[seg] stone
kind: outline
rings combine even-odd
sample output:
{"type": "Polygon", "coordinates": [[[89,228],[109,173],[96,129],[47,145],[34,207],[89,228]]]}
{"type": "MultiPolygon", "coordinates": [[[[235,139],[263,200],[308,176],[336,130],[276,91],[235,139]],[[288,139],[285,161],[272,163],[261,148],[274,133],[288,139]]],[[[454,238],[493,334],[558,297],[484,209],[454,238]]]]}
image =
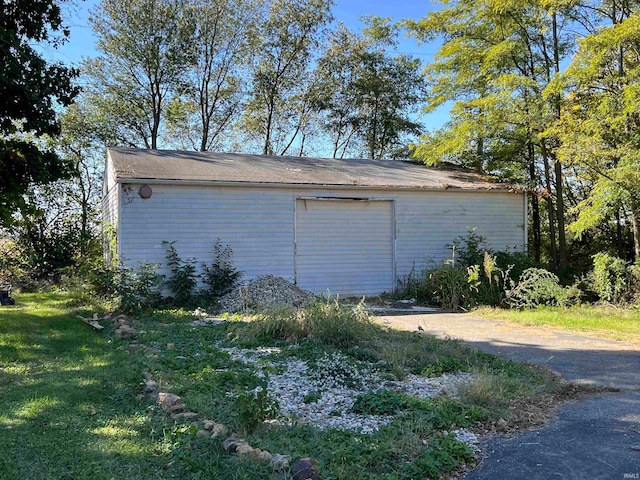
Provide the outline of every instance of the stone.
{"type": "Polygon", "coordinates": [[[221,444],[222,449],[227,453],[235,453],[240,445],[247,445],[247,441],[239,437],[235,436],[231,436],[223,441],[221,444]]]}
{"type": "Polygon", "coordinates": [[[149,379],[145,381],[145,383],[144,392],[149,394],[155,392],[157,388],[157,383],[153,380],[149,379]]]}
{"type": "MultiPolygon", "coordinates": [[[[172,420],[177,421],[189,420],[198,416],[199,415],[195,412],[180,412],[172,415],[172,420]]],[[[207,435],[209,435],[208,433],[207,431],[207,435]]],[[[207,430],[202,430],[205,431],[207,430]]]]}
{"type": "Polygon", "coordinates": [[[254,449],[249,444],[245,443],[237,445],[235,453],[240,457],[243,458],[250,458],[251,454],[254,449]]]}
{"type": "Polygon", "coordinates": [[[270,463],[273,470],[279,471],[288,469],[292,458],[288,455],[277,454],[272,456],[270,463]]]}
{"type": "Polygon", "coordinates": [[[153,347],[148,347],[145,349],[145,353],[149,355],[159,355],[161,352],[161,350],[153,347]]]}
{"type": "Polygon", "coordinates": [[[258,448],[253,448],[248,454],[250,460],[254,462],[258,462],[260,454],[262,453],[262,450],[258,448]]]}
{"type": "Polygon", "coordinates": [[[131,344],[128,346],[128,350],[129,354],[134,354],[138,351],[143,349],[144,348],[142,345],[138,344],[131,344]]]}
{"type": "Polygon", "coordinates": [[[209,432],[205,430],[198,430],[196,434],[196,438],[209,438],[209,432]]]}
{"type": "Polygon", "coordinates": [[[213,421],[209,420],[205,420],[203,424],[203,429],[209,431],[210,431],[214,428],[212,427],[216,424],[213,421]]]}
{"type": "Polygon", "coordinates": [[[181,402],[182,403],[178,403],[169,407],[167,411],[170,413],[177,413],[182,412],[185,408],[185,404],[181,402]]]}
{"type": "Polygon", "coordinates": [[[212,426],[211,430],[211,437],[213,438],[217,438],[226,436],[228,432],[228,430],[226,426],[222,424],[217,423],[212,426]]]}
{"type": "Polygon", "coordinates": [[[168,343],[166,348],[168,349],[166,350],[174,350],[175,348],[175,344],[173,343],[168,343]]]}
{"type": "Polygon", "coordinates": [[[172,393],[166,392],[159,392],[157,402],[160,407],[165,411],[177,411],[173,408],[180,405],[180,409],[184,408],[184,403],[181,397],[172,393]]]}
{"type": "Polygon", "coordinates": [[[130,337],[134,332],[131,330],[123,329],[123,327],[119,328],[114,331],[114,335],[120,338],[125,339],[130,337]]]}
{"type": "Polygon", "coordinates": [[[640,451],[640,444],[636,444],[638,445],[633,445],[630,447],[631,449],[636,451],[640,451]]]}
{"type": "Polygon", "coordinates": [[[257,458],[258,463],[265,465],[270,464],[272,457],[271,453],[267,451],[261,451],[257,458]]]}
{"type": "Polygon", "coordinates": [[[307,457],[298,460],[292,465],[291,470],[291,476],[292,480],[319,480],[319,473],[317,470],[317,460],[307,457]]]}

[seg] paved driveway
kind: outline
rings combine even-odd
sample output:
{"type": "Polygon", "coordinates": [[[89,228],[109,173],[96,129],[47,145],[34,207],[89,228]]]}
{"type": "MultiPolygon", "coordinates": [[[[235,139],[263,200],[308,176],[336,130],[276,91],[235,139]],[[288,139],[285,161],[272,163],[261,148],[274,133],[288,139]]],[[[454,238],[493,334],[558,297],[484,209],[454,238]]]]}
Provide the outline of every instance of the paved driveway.
{"type": "Polygon", "coordinates": [[[486,456],[475,470],[464,477],[469,480],[490,479],[622,479],[627,478],[640,479],[640,348],[633,344],[560,331],[545,327],[527,327],[499,320],[483,319],[467,314],[436,313],[432,314],[408,315],[399,312],[380,315],[380,320],[397,328],[414,331],[420,328],[426,333],[442,337],[457,338],[474,347],[518,361],[527,361],[547,366],[570,381],[620,388],[620,393],[605,394],[577,402],[571,402],[561,407],[555,420],[547,427],[515,436],[500,436],[488,440],[485,446],[486,456]]]}

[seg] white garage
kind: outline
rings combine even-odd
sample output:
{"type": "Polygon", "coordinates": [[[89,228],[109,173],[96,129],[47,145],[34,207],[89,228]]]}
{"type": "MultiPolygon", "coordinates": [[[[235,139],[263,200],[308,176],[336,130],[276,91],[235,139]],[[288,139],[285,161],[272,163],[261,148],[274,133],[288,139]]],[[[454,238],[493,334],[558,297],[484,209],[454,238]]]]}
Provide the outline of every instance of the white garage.
{"type": "Polygon", "coordinates": [[[525,250],[526,246],[526,197],[523,191],[507,185],[496,184],[468,171],[429,168],[408,162],[309,158],[111,148],[107,153],[103,192],[103,214],[112,241],[107,242],[111,256],[122,264],[134,267],[144,262],[159,264],[166,271],[166,241],[173,242],[181,257],[207,263],[213,261],[213,246],[218,239],[232,247],[234,264],[247,280],[269,274],[283,277],[313,292],[346,295],[370,295],[391,291],[411,272],[436,264],[450,257],[450,243],[473,227],[495,249],[525,250]]]}

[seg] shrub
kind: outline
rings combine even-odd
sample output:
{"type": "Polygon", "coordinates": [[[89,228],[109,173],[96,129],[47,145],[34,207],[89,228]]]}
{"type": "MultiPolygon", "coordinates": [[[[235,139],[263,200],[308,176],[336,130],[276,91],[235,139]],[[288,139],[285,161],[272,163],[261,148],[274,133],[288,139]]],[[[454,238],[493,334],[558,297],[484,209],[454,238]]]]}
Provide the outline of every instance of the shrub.
{"type": "Polygon", "coordinates": [[[601,300],[608,302],[616,303],[626,300],[630,295],[629,289],[630,285],[630,272],[628,268],[628,264],[623,260],[601,251],[593,256],[592,284],[595,291],[601,300]]]}
{"type": "Polygon", "coordinates": [[[174,303],[179,306],[185,306],[191,303],[197,283],[194,262],[193,260],[182,260],[178,254],[173,242],[165,242],[162,243],[167,246],[167,254],[166,256],[171,275],[167,281],[167,285],[174,296],[174,303]]]}
{"type": "Polygon", "coordinates": [[[471,287],[469,280],[468,273],[459,268],[450,265],[444,264],[428,272],[428,275],[425,280],[425,290],[427,291],[428,299],[433,301],[445,309],[456,310],[461,307],[468,307],[472,302],[471,287]]]}
{"type": "Polygon", "coordinates": [[[250,431],[255,429],[261,425],[266,420],[277,418],[279,411],[279,405],[277,401],[268,395],[267,389],[263,386],[259,386],[250,391],[237,390],[238,409],[239,407],[238,420],[240,425],[250,431]]]}
{"type": "Polygon", "coordinates": [[[229,245],[223,246],[219,238],[214,246],[214,261],[210,266],[202,264],[202,273],[201,277],[203,282],[207,287],[203,293],[216,301],[234,289],[242,275],[242,273],[236,270],[233,264],[232,259],[233,251],[229,245]]]}
{"type": "Polygon", "coordinates": [[[115,286],[117,294],[117,303],[124,312],[132,312],[141,311],[156,307],[162,304],[163,300],[161,289],[164,282],[164,276],[157,272],[159,264],[142,263],[136,269],[119,266],[110,268],[114,269],[115,286]]]}
{"type": "Polygon", "coordinates": [[[470,228],[466,236],[460,236],[455,239],[452,244],[447,246],[448,248],[452,248],[454,252],[452,256],[454,261],[463,267],[468,267],[474,265],[478,265],[482,264],[484,255],[485,252],[490,251],[486,244],[486,239],[482,236],[476,233],[476,228],[470,228]]]}
{"type": "Polygon", "coordinates": [[[536,268],[531,268],[524,271],[517,284],[513,285],[505,290],[505,303],[512,308],[534,308],[541,305],[558,306],[563,306],[577,301],[579,297],[579,292],[574,289],[565,289],[559,283],[558,277],[554,274],[544,269],[536,268]]]}

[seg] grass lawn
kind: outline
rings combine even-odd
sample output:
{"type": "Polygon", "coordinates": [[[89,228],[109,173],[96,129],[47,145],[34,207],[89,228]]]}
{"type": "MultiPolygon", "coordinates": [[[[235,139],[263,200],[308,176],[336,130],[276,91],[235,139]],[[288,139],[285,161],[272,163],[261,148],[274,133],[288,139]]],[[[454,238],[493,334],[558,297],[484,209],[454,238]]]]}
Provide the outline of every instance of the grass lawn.
{"type": "Polygon", "coordinates": [[[564,329],[588,333],[603,337],[640,343],[640,310],[636,309],[586,305],[581,305],[566,308],[558,307],[541,307],[530,310],[509,310],[484,307],[473,312],[485,317],[501,319],[515,322],[525,325],[558,327],[564,329]]]}
{"type": "MultiPolygon", "coordinates": [[[[449,433],[457,429],[481,430],[529,425],[534,420],[526,409],[542,397],[544,406],[564,388],[544,370],[504,361],[449,340],[443,341],[416,333],[388,331],[372,325],[359,324],[340,312],[310,312],[305,328],[314,328],[312,339],[284,314],[253,322],[234,320],[219,325],[192,326],[193,316],[181,311],[154,312],[134,319],[137,341],[151,349],[127,353],[129,342],[115,338],[111,325],[98,333],[74,317],[67,308],[67,297],[59,294],[17,295],[17,306],[0,308],[0,479],[155,479],[159,478],[266,479],[274,477],[270,468],[223,452],[218,441],[195,435],[205,419],[221,422],[259,448],[297,458],[310,456],[316,459],[323,479],[390,479],[437,478],[473,462],[472,450],[449,433]],[[363,371],[374,371],[382,384],[358,394],[351,411],[364,415],[387,415],[388,423],[370,434],[336,428],[318,429],[293,416],[283,417],[278,408],[278,398],[256,394],[268,384],[269,377],[280,376],[293,361],[327,380],[356,383],[363,371]],[[425,400],[379,388],[383,383],[419,375],[433,377],[468,372],[474,376],[457,398],[443,397],[425,400]],[[198,414],[196,421],[175,422],[143,394],[142,371],[149,371],[162,390],[181,395],[188,409],[198,414]],[[268,351],[253,364],[239,361],[234,351],[268,351]],[[340,359],[329,372],[324,358],[340,359]]],[[[305,403],[325,402],[327,391],[320,389],[305,394],[305,403]]],[[[337,410],[336,417],[351,413],[337,410]]]]}
{"type": "Polygon", "coordinates": [[[92,329],[68,313],[65,296],[50,294],[17,295],[17,306],[0,308],[0,476],[3,480],[42,479],[123,479],[182,478],[179,471],[164,476],[162,468],[172,447],[163,432],[164,417],[139,398],[140,366],[131,361],[124,349],[116,347],[107,335],[96,334],[92,329]]]}

